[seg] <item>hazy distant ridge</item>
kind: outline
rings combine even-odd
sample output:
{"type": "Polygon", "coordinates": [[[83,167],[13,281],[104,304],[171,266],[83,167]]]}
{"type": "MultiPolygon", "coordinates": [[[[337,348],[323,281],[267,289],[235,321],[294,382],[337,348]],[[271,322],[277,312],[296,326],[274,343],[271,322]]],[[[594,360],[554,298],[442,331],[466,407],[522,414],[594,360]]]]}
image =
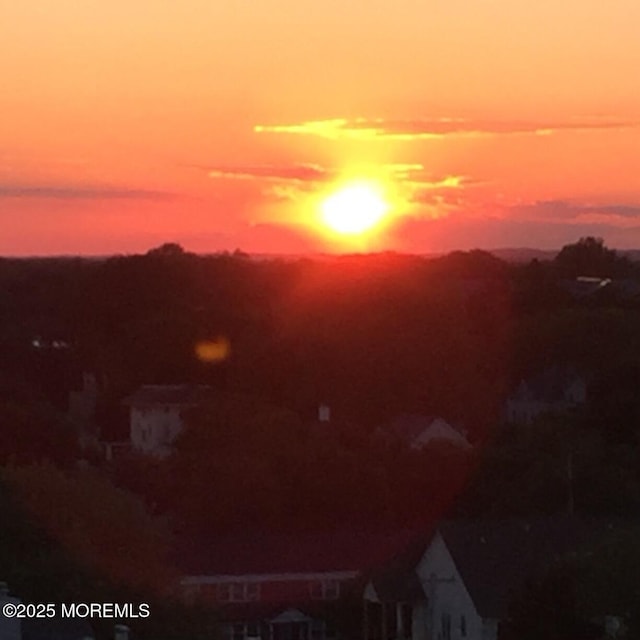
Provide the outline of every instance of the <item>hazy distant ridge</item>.
{"type": "MultiPolygon", "coordinates": [[[[554,259],[560,251],[556,250],[543,250],[527,248],[505,248],[501,249],[490,250],[489,253],[499,258],[508,262],[522,262],[526,263],[536,259],[540,261],[549,261],[554,259]]],[[[640,261],[640,249],[632,250],[615,250],[619,255],[624,256],[633,261],[640,261]]]]}

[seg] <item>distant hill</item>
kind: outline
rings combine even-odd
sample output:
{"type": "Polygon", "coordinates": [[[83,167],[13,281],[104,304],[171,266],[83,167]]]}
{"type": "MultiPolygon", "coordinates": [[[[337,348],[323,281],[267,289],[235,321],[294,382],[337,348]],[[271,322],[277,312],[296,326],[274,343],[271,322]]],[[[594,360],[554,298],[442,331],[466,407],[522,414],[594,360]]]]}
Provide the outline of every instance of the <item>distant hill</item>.
{"type": "MultiPolygon", "coordinates": [[[[525,263],[535,259],[542,261],[552,260],[557,255],[558,251],[552,250],[549,251],[525,248],[503,248],[505,249],[486,250],[486,252],[494,256],[507,262],[518,263],[525,263]]],[[[251,254],[251,258],[259,261],[277,259],[288,261],[293,261],[305,258],[308,258],[316,261],[329,262],[344,258],[344,254],[328,254],[314,254],[310,255],[300,254],[251,254]]],[[[440,258],[448,255],[450,252],[442,251],[444,252],[435,252],[416,254],[423,258],[430,259],[440,258]]],[[[400,252],[384,252],[390,255],[410,255],[400,252]]]]}
{"type": "MultiPolygon", "coordinates": [[[[545,250],[530,248],[502,248],[487,250],[487,252],[500,259],[510,263],[528,263],[535,259],[539,261],[552,261],[558,254],[560,250],[545,250]]],[[[344,257],[340,254],[313,254],[312,256],[301,254],[282,255],[278,254],[252,254],[252,258],[256,260],[266,260],[277,259],[294,261],[305,257],[320,261],[332,261],[344,257]]],[[[640,261],[640,249],[636,250],[617,250],[618,254],[623,255],[634,261],[640,261]]],[[[448,252],[434,252],[420,255],[424,258],[432,259],[447,255],[448,252]]]]}
{"type": "Polygon", "coordinates": [[[559,252],[558,250],[543,250],[527,248],[504,248],[489,251],[491,254],[507,262],[526,263],[536,259],[540,261],[550,261],[554,259],[559,252]]]}
{"type": "MultiPolygon", "coordinates": [[[[507,248],[494,249],[480,249],[506,262],[513,263],[528,263],[535,259],[542,261],[551,261],[557,256],[560,250],[546,250],[530,248],[507,248]]],[[[259,253],[245,254],[239,252],[234,255],[243,255],[255,261],[262,261],[279,260],[287,262],[293,262],[303,259],[308,259],[320,262],[330,262],[344,258],[345,254],[335,253],[316,253],[312,254],[298,253],[289,254],[271,253],[259,253]]],[[[79,258],[83,260],[99,262],[118,256],[118,254],[111,255],[91,256],[84,255],[78,256],[70,255],[48,256],[27,256],[12,258],[0,256],[0,260],[6,259],[45,260],[75,260],[79,258]]],[[[630,250],[616,250],[619,255],[625,256],[635,262],[640,262],[640,248],[630,250]]],[[[431,259],[445,256],[454,252],[443,251],[418,254],[423,258],[431,259]]],[[[227,252],[200,253],[203,256],[214,256],[225,254],[231,256],[235,253],[227,252]]],[[[401,252],[389,251],[384,254],[404,256],[412,254],[405,254],[401,252]]],[[[360,254],[352,253],[353,257],[360,254]]],[[[466,253],[470,250],[462,250],[466,253]]]]}
{"type": "Polygon", "coordinates": [[[618,253],[625,256],[631,260],[634,261],[640,261],[640,250],[637,249],[635,250],[618,251],[618,253]]]}
{"type": "MultiPolygon", "coordinates": [[[[549,261],[554,259],[560,251],[556,250],[543,250],[527,248],[502,248],[488,251],[493,255],[508,262],[517,263],[526,263],[536,259],[540,261],[549,261]]],[[[633,261],[640,261],[640,250],[616,250],[618,254],[626,257],[633,261]]]]}

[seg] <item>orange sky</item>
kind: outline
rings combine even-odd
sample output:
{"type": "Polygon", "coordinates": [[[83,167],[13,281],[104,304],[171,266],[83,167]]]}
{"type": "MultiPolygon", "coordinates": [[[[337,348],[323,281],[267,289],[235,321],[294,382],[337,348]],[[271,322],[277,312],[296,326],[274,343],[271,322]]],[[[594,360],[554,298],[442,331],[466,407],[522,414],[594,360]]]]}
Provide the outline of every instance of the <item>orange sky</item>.
{"type": "Polygon", "coordinates": [[[311,250],[390,249],[415,252],[515,246],[557,248],[584,235],[597,235],[616,248],[640,247],[640,39],[640,4],[635,0],[450,0],[369,0],[365,2],[286,0],[215,2],[208,0],[111,0],[0,0],[0,255],[137,253],[171,240],[195,251],[301,252],[311,250]],[[347,176],[373,178],[382,184],[395,205],[391,222],[376,236],[355,244],[333,242],[315,226],[318,201],[347,176]]]}

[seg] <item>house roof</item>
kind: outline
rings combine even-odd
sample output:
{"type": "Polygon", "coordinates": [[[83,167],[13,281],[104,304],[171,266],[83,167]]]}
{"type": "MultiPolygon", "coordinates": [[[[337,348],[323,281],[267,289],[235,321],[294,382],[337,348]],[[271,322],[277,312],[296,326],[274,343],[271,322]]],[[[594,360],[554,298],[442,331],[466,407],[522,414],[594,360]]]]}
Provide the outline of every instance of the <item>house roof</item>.
{"type": "Polygon", "coordinates": [[[600,297],[603,293],[607,293],[619,301],[636,302],[640,299],[640,282],[632,278],[625,278],[615,279],[592,277],[580,277],[570,280],[563,280],[559,283],[561,288],[577,300],[600,297]]]}
{"type": "Polygon", "coordinates": [[[415,537],[411,542],[384,565],[371,571],[369,578],[378,599],[382,602],[416,602],[425,598],[425,594],[416,571],[420,559],[424,553],[427,542],[428,536],[422,534],[415,537]]]}
{"type": "Polygon", "coordinates": [[[564,395],[568,388],[577,381],[583,380],[575,368],[569,366],[555,365],[548,368],[526,380],[526,382],[521,382],[514,395],[515,398],[522,398],[533,399],[550,403],[556,403],[564,400],[564,395]]]}
{"type": "Polygon", "coordinates": [[[396,417],[390,424],[390,432],[403,440],[410,442],[414,440],[423,432],[430,427],[436,418],[435,416],[430,416],[418,414],[403,414],[396,417]]]}
{"type": "Polygon", "coordinates": [[[208,398],[212,391],[210,387],[205,385],[196,385],[183,384],[179,385],[144,385],[138,388],[136,392],[126,398],[123,403],[132,406],[154,406],[159,405],[194,406],[202,402],[208,398]]]}
{"type": "Polygon", "coordinates": [[[228,575],[232,576],[343,571],[364,571],[383,564],[407,546],[415,537],[415,531],[375,532],[348,530],[295,535],[291,534],[240,535],[196,540],[183,539],[179,542],[174,556],[177,566],[185,575],[198,576],[228,575]]]}
{"type": "Polygon", "coordinates": [[[581,299],[594,296],[603,290],[608,289],[611,282],[609,278],[589,277],[582,276],[572,279],[561,280],[559,284],[561,288],[575,299],[581,299]]]}
{"type": "MultiPolygon", "coordinates": [[[[397,437],[407,442],[412,443],[428,430],[433,428],[436,423],[439,423],[445,430],[449,429],[452,437],[461,442],[466,442],[466,439],[462,432],[441,417],[416,414],[403,414],[396,417],[391,423],[388,431],[397,437]]],[[[447,438],[439,435],[438,438],[446,439],[447,438]]]]}
{"type": "Polygon", "coordinates": [[[538,576],[556,560],[569,553],[577,551],[608,531],[621,525],[605,521],[585,521],[569,518],[545,518],[547,519],[458,522],[449,522],[440,526],[439,530],[467,589],[480,615],[486,618],[503,618],[513,597],[525,586],[527,581],[538,576]]]}

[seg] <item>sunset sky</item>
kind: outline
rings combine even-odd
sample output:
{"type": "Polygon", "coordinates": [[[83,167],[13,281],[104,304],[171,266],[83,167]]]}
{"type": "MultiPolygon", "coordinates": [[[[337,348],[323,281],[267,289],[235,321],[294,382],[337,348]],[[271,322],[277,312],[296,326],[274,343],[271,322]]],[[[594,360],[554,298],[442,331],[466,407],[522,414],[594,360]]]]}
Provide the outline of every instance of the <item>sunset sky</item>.
{"type": "Polygon", "coordinates": [[[384,250],[424,253],[456,249],[513,247],[558,248],[585,235],[596,235],[615,248],[640,248],[640,2],[634,0],[371,0],[348,3],[343,0],[181,0],[0,0],[0,255],[138,253],[172,240],[197,253],[239,249],[261,253],[384,250]],[[366,236],[343,236],[325,227],[320,212],[327,197],[356,181],[372,184],[386,204],[384,222],[366,236]]]}

